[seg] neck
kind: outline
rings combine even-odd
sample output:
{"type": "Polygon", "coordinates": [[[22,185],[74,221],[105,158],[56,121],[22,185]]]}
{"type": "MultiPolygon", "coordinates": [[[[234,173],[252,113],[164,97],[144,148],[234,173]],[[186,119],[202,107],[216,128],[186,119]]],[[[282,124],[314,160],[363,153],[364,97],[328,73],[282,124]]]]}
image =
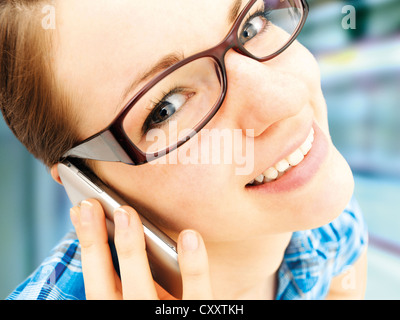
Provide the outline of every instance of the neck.
{"type": "Polygon", "coordinates": [[[257,237],[249,240],[232,242],[210,242],[206,243],[209,259],[211,279],[215,299],[275,299],[277,286],[277,272],[282,261],[285,250],[291,238],[291,233],[257,237]]]}

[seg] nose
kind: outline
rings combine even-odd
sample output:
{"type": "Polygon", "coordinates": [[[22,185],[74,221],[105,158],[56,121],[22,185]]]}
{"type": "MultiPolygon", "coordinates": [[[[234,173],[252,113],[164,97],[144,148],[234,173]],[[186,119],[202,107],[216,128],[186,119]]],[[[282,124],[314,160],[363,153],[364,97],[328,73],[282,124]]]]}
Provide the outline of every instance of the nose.
{"type": "Polygon", "coordinates": [[[224,103],[221,107],[220,113],[223,118],[234,122],[244,132],[248,129],[253,129],[255,137],[259,136],[272,125],[277,122],[296,115],[305,107],[308,97],[308,89],[306,85],[293,70],[286,70],[282,61],[272,60],[262,63],[231,50],[226,54],[225,61],[228,83],[228,87],[226,97],[224,103]]]}

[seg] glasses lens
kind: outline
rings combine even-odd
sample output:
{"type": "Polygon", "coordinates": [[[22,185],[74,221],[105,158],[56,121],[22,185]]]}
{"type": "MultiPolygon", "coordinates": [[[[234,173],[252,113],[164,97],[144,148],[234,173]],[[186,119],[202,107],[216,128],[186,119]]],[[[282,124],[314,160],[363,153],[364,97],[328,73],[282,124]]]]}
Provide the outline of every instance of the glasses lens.
{"type": "Polygon", "coordinates": [[[221,75],[220,69],[215,61],[210,58],[201,58],[188,63],[173,72],[161,80],[136,102],[124,119],[123,126],[125,132],[133,144],[145,153],[154,153],[164,150],[191,135],[199,123],[208,116],[218,102],[222,94],[221,75]]]}
{"type": "Polygon", "coordinates": [[[242,23],[239,29],[238,38],[240,42],[249,53],[259,58],[263,58],[271,55],[277,52],[287,44],[295,33],[302,20],[303,12],[303,7],[300,0],[258,0],[251,8],[242,23]]]}

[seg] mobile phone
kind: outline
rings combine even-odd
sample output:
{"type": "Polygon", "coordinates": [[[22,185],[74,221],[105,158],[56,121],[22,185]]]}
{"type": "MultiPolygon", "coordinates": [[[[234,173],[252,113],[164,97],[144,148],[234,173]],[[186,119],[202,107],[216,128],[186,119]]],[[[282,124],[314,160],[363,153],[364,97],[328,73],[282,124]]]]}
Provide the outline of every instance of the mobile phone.
{"type": "MultiPolygon", "coordinates": [[[[74,206],[79,205],[83,200],[90,199],[97,199],[102,205],[107,219],[113,221],[113,211],[122,205],[130,205],[104,183],[90,170],[80,161],[72,159],[67,159],[58,164],[58,172],[61,180],[70,200],[74,206]]],[[[142,222],[144,230],[146,245],[146,249],[150,267],[154,280],[162,287],[176,298],[181,298],[182,294],[182,284],[181,275],[178,263],[178,258],[176,246],[176,242],[168,236],[147,219],[139,213],[139,216],[142,222]]],[[[113,224],[108,223],[109,234],[113,234],[113,224]]]]}

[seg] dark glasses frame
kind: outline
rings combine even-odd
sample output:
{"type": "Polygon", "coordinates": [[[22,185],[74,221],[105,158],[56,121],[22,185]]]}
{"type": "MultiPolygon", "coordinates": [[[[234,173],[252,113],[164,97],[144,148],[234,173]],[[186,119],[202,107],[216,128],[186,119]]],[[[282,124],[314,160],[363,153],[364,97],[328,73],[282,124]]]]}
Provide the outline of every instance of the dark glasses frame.
{"type": "Polygon", "coordinates": [[[225,98],[228,84],[225,63],[224,59],[227,52],[232,49],[259,62],[264,62],[273,59],[284,51],[295,41],[303,27],[307,18],[309,8],[306,0],[297,0],[301,3],[303,11],[301,19],[299,24],[290,38],[279,50],[272,54],[261,58],[255,56],[246,50],[244,46],[240,43],[238,33],[242,22],[250,9],[258,0],[251,0],[245,7],[237,18],[228,34],[219,44],[214,47],[191,56],[185,59],[180,61],[162,72],[146,84],[125,106],[119,114],[109,126],[103,130],[80,143],[65,153],[62,158],[71,157],[104,161],[122,162],[131,165],[140,165],[149,162],[165,155],[181,146],[201,130],[214,116],[220,108],[225,98]],[[187,136],[161,151],[153,153],[146,153],[142,151],[134,144],[131,141],[123,129],[123,122],[125,117],[135,104],[156,84],[176,70],[189,63],[200,58],[212,58],[219,67],[218,71],[221,84],[221,93],[218,100],[210,111],[193,129],[187,136]]]}

